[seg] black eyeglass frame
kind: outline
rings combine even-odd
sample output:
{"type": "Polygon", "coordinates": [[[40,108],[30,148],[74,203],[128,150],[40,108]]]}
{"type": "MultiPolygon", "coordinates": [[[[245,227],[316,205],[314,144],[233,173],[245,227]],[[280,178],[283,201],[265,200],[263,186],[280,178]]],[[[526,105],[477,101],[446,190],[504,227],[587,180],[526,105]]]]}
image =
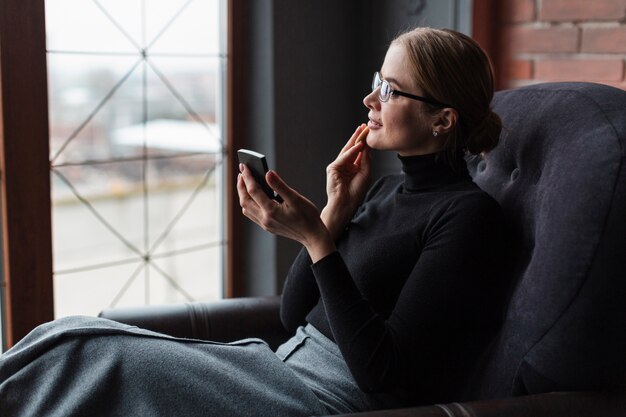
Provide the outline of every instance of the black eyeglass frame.
{"type": "Polygon", "coordinates": [[[387,84],[390,91],[388,100],[383,100],[380,91],[378,97],[379,101],[383,102],[387,102],[392,95],[402,96],[408,98],[415,100],[424,102],[430,104],[434,106],[443,108],[446,107],[454,108],[454,106],[429,98],[412,94],[394,89],[389,82],[381,77],[379,72],[375,72],[374,77],[372,81],[372,91],[374,91],[378,88],[382,88],[383,83],[387,84]]]}

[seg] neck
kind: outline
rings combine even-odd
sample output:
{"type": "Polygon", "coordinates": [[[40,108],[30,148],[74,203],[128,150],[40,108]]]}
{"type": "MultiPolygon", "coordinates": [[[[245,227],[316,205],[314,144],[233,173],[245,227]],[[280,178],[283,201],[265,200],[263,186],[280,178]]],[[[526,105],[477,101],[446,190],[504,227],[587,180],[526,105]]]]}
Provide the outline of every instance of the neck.
{"type": "Polygon", "coordinates": [[[402,163],[402,169],[405,175],[404,189],[408,192],[415,192],[424,191],[462,181],[471,180],[468,173],[465,161],[461,153],[457,154],[454,158],[450,158],[445,152],[439,152],[424,155],[404,156],[398,156],[402,163]]]}

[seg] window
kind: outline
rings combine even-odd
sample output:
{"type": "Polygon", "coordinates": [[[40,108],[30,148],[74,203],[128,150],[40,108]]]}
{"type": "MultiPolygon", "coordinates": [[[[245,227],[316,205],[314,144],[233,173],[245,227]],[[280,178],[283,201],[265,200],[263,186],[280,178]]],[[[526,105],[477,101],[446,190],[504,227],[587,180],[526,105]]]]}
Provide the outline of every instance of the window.
{"type": "Polygon", "coordinates": [[[130,1],[94,0],[46,0],[46,17],[54,273],[55,315],[95,314],[103,308],[127,305],[156,304],[222,297],[225,272],[225,202],[224,171],[226,156],[226,10],[225,0],[136,0],[130,1]]]}

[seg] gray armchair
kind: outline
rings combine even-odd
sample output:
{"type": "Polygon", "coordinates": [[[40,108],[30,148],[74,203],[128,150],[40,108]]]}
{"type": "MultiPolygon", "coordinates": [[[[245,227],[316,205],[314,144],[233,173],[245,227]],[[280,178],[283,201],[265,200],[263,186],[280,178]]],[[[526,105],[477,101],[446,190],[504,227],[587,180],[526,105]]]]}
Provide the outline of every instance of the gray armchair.
{"type": "MultiPolygon", "coordinates": [[[[511,266],[515,284],[510,292],[504,324],[480,367],[479,383],[472,387],[474,401],[365,413],[364,416],[471,417],[532,417],[626,416],[626,92],[606,86],[588,83],[549,83],[499,92],[494,99],[494,108],[505,122],[500,145],[484,158],[470,157],[467,162],[475,182],[502,205],[515,245],[511,266]]],[[[213,304],[194,303],[176,306],[105,310],[101,316],[175,335],[224,341],[253,336],[264,338],[274,347],[287,337],[278,317],[279,297],[224,300],[213,304]]]]}

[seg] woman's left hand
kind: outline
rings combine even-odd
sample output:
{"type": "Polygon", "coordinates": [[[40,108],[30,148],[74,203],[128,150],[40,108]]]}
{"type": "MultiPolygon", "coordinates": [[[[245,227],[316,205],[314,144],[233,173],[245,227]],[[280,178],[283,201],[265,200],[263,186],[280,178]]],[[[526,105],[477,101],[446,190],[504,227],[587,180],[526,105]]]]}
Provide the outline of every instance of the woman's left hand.
{"type": "Polygon", "coordinates": [[[269,171],[266,175],[266,180],[269,186],[284,199],[282,203],[270,199],[255,180],[249,169],[244,165],[240,165],[240,174],[237,180],[237,189],[242,212],[247,217],[265,230],[274,234],[294,240],[305,246],[314,263],[336,249],[332,238],[326,227],[320,218],[320,212],[312,202],[287,185],[275,171],[269,171]]]}
{"type": "Polygon", "coordinates": [[[356,130],[340,152],[336,159],[327,167],[327,184],[326,188],[328,199],[327,204],[322,211],[321,217],[335,239],[348,223],[365,197],[371,177],[371,166],[369,149],[365,142],[355,143],[358,137],[367,126],[363,123],[356,130]]]}

